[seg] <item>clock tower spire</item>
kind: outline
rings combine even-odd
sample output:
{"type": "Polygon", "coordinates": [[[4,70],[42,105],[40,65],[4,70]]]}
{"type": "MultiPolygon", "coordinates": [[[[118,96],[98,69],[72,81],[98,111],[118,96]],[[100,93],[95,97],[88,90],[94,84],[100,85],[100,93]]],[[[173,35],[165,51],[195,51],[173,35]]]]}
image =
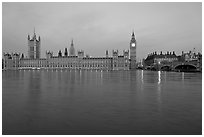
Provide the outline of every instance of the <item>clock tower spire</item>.
{"type": "Polygon", "coordinates": [[[132,37],[130,41],[130,69],[136,69],[136,47],[137,45],[134,32],[132,32],[132,37]]]}

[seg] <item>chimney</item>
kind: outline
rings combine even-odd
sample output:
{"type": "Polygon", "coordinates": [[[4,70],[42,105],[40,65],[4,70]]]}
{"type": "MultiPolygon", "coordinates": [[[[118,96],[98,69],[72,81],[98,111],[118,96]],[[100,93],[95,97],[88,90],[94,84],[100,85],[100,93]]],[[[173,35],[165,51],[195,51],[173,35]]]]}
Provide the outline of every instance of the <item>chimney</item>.
{"type": "Polygon", "coordinates": [[[108,50],[106,50],[106,57],[108,57],[108,50]]]}

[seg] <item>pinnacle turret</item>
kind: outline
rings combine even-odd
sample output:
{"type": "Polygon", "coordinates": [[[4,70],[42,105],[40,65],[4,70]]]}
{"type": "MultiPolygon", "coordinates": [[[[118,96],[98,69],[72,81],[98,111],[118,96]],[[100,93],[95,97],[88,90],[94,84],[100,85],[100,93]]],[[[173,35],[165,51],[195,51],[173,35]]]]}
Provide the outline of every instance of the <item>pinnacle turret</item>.
{"type": "Polygon", "coordinates": [[[72,38],[71,45],[72,46],[74,46],[73,41],[73,40],[72,38]]]}

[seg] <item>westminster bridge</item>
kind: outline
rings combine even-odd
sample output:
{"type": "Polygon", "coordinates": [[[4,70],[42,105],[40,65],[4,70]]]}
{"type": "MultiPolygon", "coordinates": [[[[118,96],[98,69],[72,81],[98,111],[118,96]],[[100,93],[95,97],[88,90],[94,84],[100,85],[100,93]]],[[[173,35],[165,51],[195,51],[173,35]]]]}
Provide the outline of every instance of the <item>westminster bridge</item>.
{"type": "Polygon", "coordinates": [[[156,63],[151,66],[148,66],[147,69],[152,70],[170,71],[185,71],[189,72],[187,71],[191,72],[191,71],[193,72],[202,71],[202,62],[197,60],[193,60],[191,61],[187,61],[183,62],[177,61],[172,62],[156,63]]]}

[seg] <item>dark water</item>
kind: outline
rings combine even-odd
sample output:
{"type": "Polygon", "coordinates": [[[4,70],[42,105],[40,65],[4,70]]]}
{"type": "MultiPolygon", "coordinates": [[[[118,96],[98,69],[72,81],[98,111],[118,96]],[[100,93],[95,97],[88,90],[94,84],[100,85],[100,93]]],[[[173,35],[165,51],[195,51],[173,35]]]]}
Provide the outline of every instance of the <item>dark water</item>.
{"type": "Polygon", "coordinates": [[[3,89],[2,98],[3,99],[2,128],[3,134],[202,134],[202,78],[201,73],[187,73],[165,72],[137,71],[100,71],[50,70],[38,70],[22,71],[2,71],[2,82],[3,89]]]}

